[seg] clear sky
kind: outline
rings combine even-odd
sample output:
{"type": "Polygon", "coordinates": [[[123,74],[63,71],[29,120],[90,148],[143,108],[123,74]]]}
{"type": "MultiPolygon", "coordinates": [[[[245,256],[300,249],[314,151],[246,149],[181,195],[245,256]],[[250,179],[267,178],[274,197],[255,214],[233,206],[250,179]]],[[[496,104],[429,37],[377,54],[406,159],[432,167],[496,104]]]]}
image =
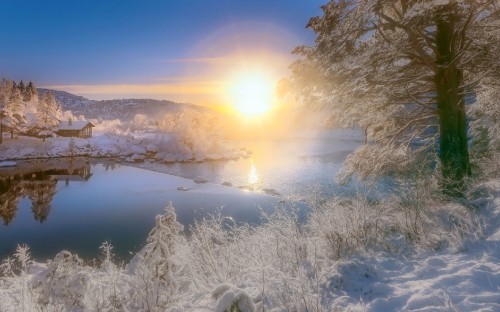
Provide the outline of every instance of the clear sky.
{"type": "Polygon", "coordinates": [[[218,90],[239,71],[258,68],[274,78],[287,75],[286,67],[293,59],[289,52],[297,45],[313,43],[313,32],[304,28],[310,17],[321,14],[319,6],[327,0],[241,0],[133,0],[25,0],[19,1],[12,0],[0,2],[0,76],[16,80],[33,80],[37,86],[57,88],[95,99],[133,97],[161,98],[203,104],[215,104],[220,100],[218,90]]]}

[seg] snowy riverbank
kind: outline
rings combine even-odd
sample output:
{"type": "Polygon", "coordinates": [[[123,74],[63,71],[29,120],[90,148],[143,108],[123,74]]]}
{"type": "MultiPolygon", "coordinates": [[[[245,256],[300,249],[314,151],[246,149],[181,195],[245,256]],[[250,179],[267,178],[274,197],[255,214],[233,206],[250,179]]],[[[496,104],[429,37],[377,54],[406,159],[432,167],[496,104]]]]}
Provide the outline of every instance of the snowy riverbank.
{"type": "MultiPolygon", "coordinates": [[[[295,213],[285,212],[265,217],[266,222],[260,227],[239,226],[234,228],[220,219],[206,220],[197,224],[188,236],[184,235],[172,207],[168,208],[166,214],[156,219],[156,226],[150,233],[147,246],[126,266],[115,265],[112,260],[113,249],[105,243],[101,248],[103,256],[97,264],[84,263],[75,255],[63,251],[47,263],[32,263],[25,248],[19,247],[13,261],[3,262],[0,283],[0,311],[56,309],[63,311],[148,311],[222,311],[236,305],[243,311],[302,311],[306,310],[325,311],[498,311],[500,306],[500,180],[497,179],[475,186],[477,213],[470,212],[458,202],[422,208],[422,222],[434,222],[425,225],[426,232],[419,243],[411,243],[395,226],[400,221],[394,211],[398,206],[390,202],[371,207],[367,202],[333,202],[314,211],[306,225],[298,224],[295,213]],[[432,250],[426,243],[434,246],[432,250]]],[[[241,197],[243,193],[239,190],[195,183],[182,180],[200,198],[212,192],[241,197]]],[[[181,178],[171,177],[173,187],[177,187],[181,178]]]]}
{"type": "Polygon", "coordinates": [[[166,134],[132,135],[121,135],[97,132],[92,138],[87,139],[58,137],[48,138],[44,141],[40,139],[29,137],[16,137],[12,139],[4,138],[4,142],[0,146],[0,161],[25,159],[71,157],[81,156],[88,157],[120,157],[122,161],[133,162],[141,162],[148,159],[158,162],[169,163],[180,162],[234,159],[248,156],[250,152],[243,149],[231,149],[219,144],[211,144],[211,146],[200,146],[190,147],[180,142],[176,136],[166,134]]]}

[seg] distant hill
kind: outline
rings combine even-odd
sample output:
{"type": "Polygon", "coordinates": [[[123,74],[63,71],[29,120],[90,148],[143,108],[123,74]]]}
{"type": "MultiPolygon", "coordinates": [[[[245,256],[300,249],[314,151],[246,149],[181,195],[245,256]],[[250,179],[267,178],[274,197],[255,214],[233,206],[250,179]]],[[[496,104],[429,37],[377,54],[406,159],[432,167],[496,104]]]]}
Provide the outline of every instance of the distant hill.
{"type": "Polygon", "coordinates": [[[38,88],[38,93],[43,94],[48,92],[52,93],[57,101],[61,104],[63,111],[70,110],[76,116],[83,115],[88,119],[95,119],[99,118],[106,119],[118,119],[122,121],[126,121],[130,120],[137,114],[143,114],[153,119],[156,119],[168,113],[180,112],[184,110],[189,109],[201,112],[209,112],[213,113],[214,111],[208,108],[191,104],[183,104],[165,100],[145,99],[131,99],[99,100],[101,101],[92,100],[63,91],[48,89],[38,88]]]}

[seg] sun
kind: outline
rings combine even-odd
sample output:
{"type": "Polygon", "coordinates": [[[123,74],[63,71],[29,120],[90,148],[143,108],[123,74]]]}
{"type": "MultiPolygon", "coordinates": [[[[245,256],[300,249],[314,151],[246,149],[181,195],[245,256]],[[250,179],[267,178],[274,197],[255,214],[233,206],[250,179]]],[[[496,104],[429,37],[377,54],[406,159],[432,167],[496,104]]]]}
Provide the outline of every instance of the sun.
{"type": "Polygon", "coordinates": [[[262,72],[245,72],[234,77],[228,87],[228,93],[230,104],[243,114],[250,116],[262,114],[268,112],[272,107],[274,99],[274,92],[273,81],[269,76],[262,72]]]}

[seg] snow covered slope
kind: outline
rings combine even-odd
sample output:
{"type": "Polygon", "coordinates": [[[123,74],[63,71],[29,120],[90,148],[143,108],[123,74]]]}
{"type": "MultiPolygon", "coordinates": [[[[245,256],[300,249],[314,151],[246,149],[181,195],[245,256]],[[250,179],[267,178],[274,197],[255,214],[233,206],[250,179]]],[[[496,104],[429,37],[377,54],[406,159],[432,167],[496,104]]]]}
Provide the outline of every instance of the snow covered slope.
{"type": "Polygon", "coordinates": [[[104,100],[100,101],[92,100],[63,91],[39,88],[38,90],[39,94],[43,94],[49,92],[53,94],[56,99],[62,106],[63,111],[70,110],[76,116],[83,115],[88,119],[118,119],[122,121],[128,121],[133,119],[136,114],[142,114],[152,118],[159,118],[167,113],[178,112],[185,110],[193,110],[201,112],[214,112],[205,107],[189,104],[178,103],[166,100],[144,99],[126,99],[104,100]]]}

